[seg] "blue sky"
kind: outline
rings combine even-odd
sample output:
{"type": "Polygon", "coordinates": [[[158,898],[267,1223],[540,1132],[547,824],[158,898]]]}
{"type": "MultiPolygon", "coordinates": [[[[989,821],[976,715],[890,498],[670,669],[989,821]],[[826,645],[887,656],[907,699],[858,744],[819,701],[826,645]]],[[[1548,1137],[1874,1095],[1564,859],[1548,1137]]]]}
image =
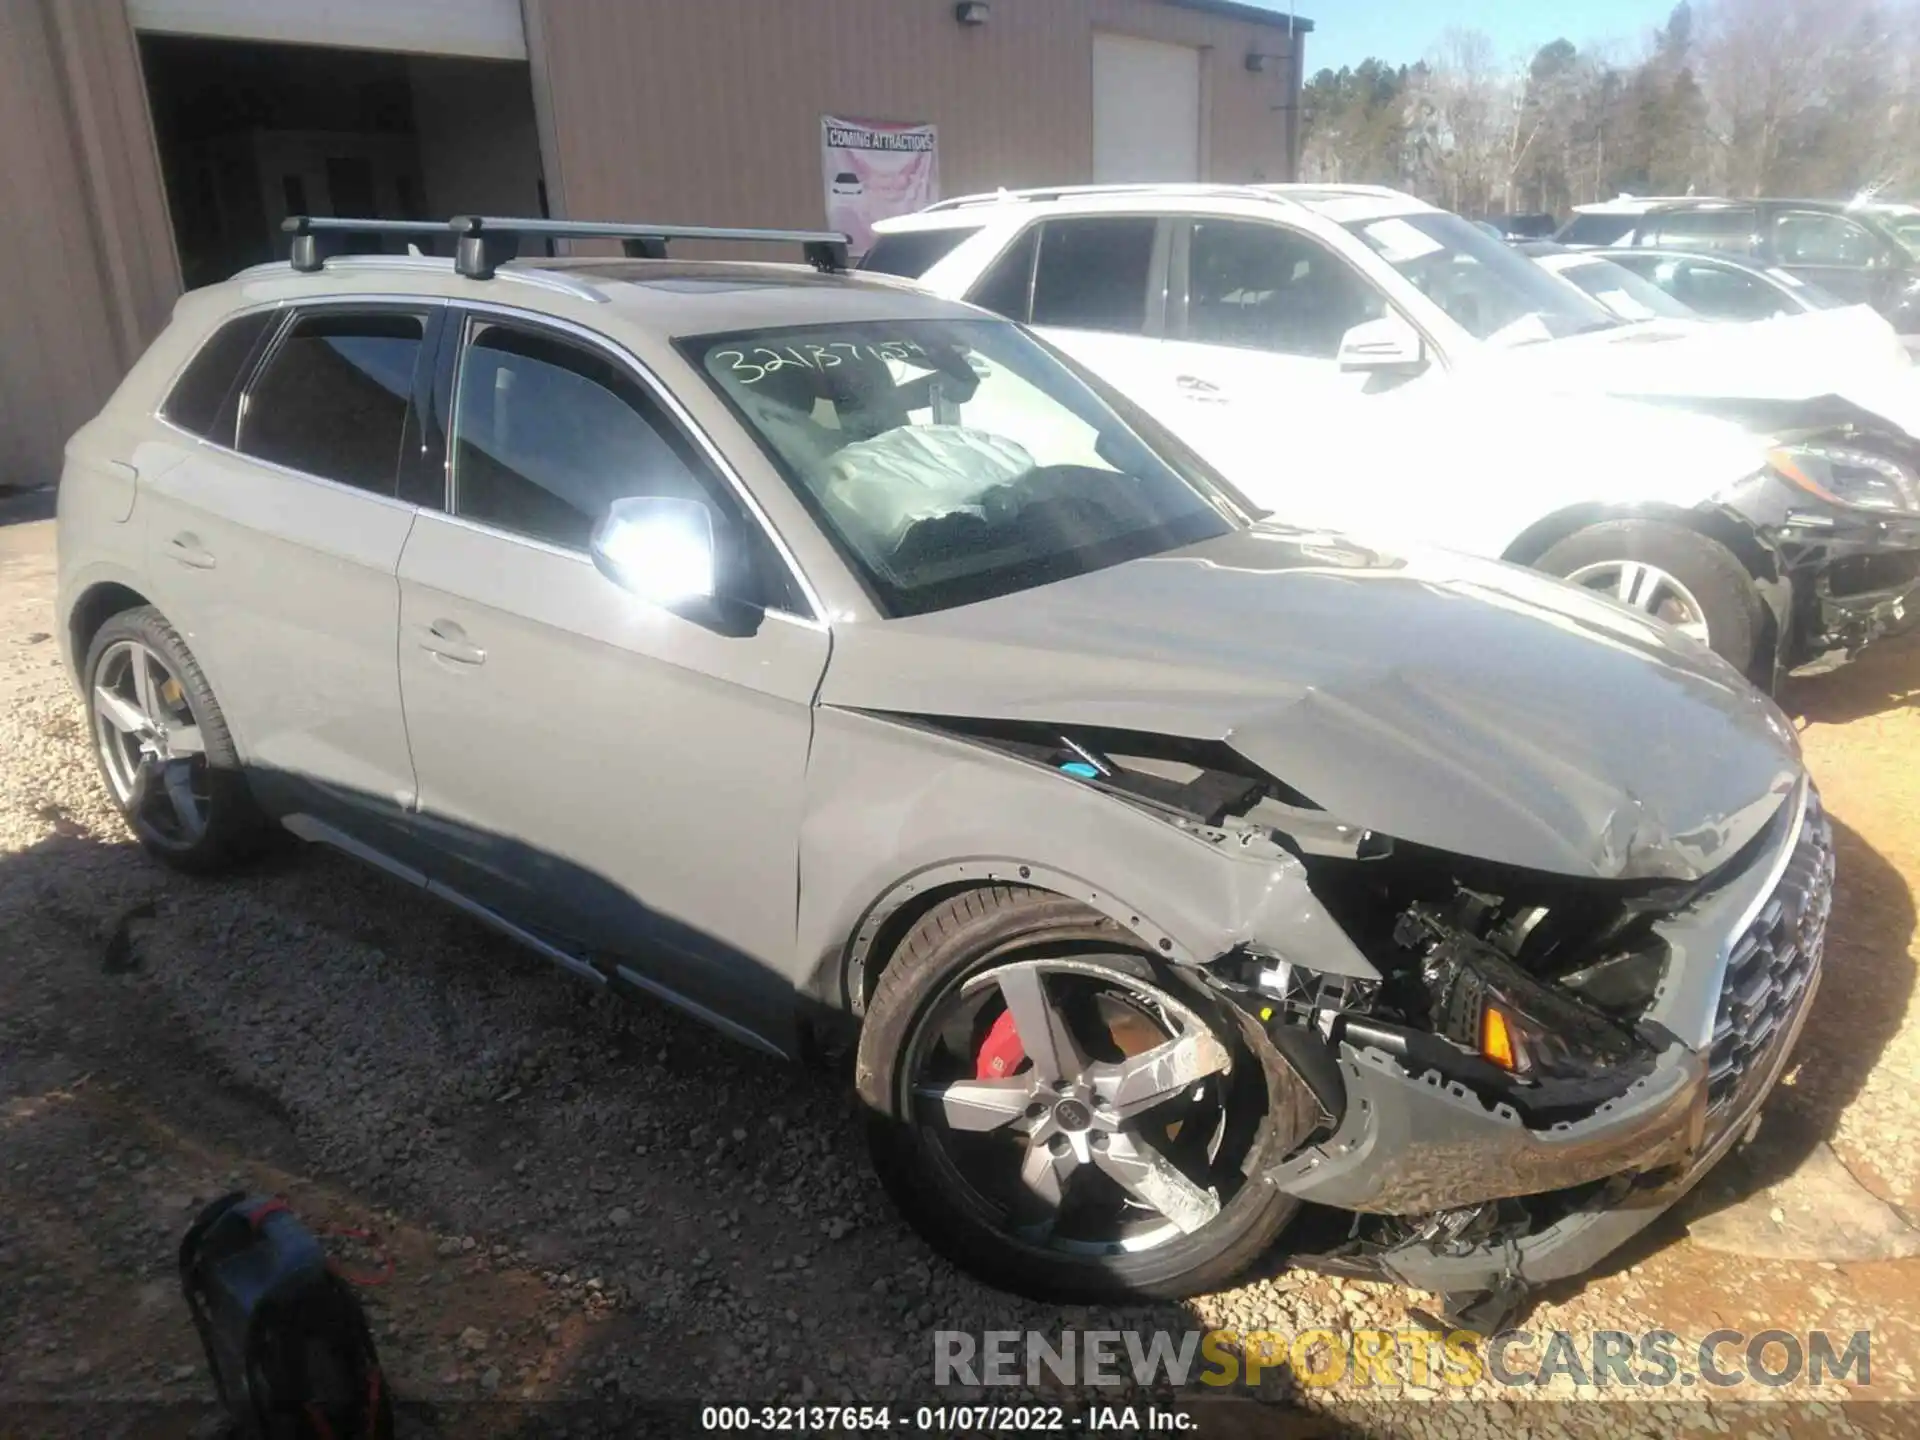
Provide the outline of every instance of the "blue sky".
{"type": "MultiPolygon", "coordinates": [[[[1396,64],[1418,60],[1449,27],[1481,30],[1491,37],[1497,55],[1504,59],[1562,36],[1583,47],[1591,41],[1637,41],[1642,34],[1664,23],[1674,0],[1557,0],[1549,6],[1518,0],[1373,0],[1297,0],[1296,13],[1313,20],[1316,30],[1304,42],[1307,73],[1353,64],[1373,54],[1396,64]]],[[[1254,0],[1268,8],[1285,12],[1286,0],[1254,0]]]]}

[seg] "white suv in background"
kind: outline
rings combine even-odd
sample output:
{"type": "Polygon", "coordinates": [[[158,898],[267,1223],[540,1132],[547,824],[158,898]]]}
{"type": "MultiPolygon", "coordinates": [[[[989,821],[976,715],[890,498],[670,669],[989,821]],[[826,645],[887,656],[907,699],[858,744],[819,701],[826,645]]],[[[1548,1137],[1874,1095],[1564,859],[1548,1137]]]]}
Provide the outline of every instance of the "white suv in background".
{"type": "Polygon", "coordinates": [[[1740,366],[1740,342],[1709,326],[1631,325],[1462,218],[1385,187],[1158,185],[1068,188],[962,197],[883,224],[863,264],[1023,321],[1128,397],[1287,521],[1513,559],[1610,593],[1687,630],[1764,684],[1781,669],[1835,664],[1901,621],[1920,567],[1920,508],[1913,439],[1903,423],[1914,373],[1887,366],[1852,377],[1797,372],[1786,358],[1740,366]],[[1885,546],[1888,512],[1899,515],[1897,575],[1857,557],[1885,546]],[[1844,388],[1851,399],[1840,413],[1806,403],[1844,388]]]}

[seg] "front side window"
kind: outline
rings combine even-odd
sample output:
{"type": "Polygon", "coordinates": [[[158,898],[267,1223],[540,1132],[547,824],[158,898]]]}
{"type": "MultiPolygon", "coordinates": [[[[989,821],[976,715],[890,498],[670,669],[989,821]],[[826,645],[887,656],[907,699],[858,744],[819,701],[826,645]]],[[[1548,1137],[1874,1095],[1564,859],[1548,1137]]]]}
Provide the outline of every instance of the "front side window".
{"type": "Polygon", "coordinates": [[[1688,261],[1669,262],[1674,268],[1673,288],[1676,295],[1700,313],[1724,320],[1753,321],[1796,312],[1791,302],[1763,280],[1742,270],[1688,261]]]}
{"type": "Polygon", "coordinates": [[[238,449],[256,458],[383,495],[394,496],[402,442],[425,330],[424,315],[385,311],[368,313],[324,312],[297,318],[245,395],[240,411],[238,449]]]}
{"type": "Polygon", "coordinates": [[[504,324],[481,324],[470,337],[460,362],[452,430],[455,513],[520,535],[584,551],[596,523],[615,499],[650,495],[708,500],[708,491],[681,448],[667,438],[672,431],[640,384],[608,356],[544,333],[504,324]]]}
{"type": "Polygon", "coordinates": [[[1419,211],[1401,215],[1347,222],[1346,227],[1474,338],[1498,344],[1529,343],[1612,326],[1618,322],[1604,307],[1544,271],[1537,264],[1455,214],[1436,211],[1419,211]]]}
{"type": "Polygon", "coordinates": [[[1150,217],[1099,216],[1048,221],[1041,227],[1039,255],[1034,277],[1031,319],[1034,325],[1140,335],[1145,329],[1157,221],[1150,217]]]}
{"type": "Polygon", "coordinates": [[[162,407],[162,417],[178,427],[227,447],[233,443],[233,413],[227,402],[260,341],[279,316],[274,311],[260,311],[227,321],[205,342],[180,375],[162,407]]]}
{"type": "Polygon", "coordinates": [[[1695,310],[1631,269],[1606,259],[1581,259],[1549,268],[1623,319],[1637,321],[1658,318],[1699,318],[1695,310]]]}
{"type": "Polygon", "coordinates": [[[1773,242],[1776,258],[1780,264],[1864,268],[1878,262],[1883,256],[1884,247],[1866,227],[1844,215],[1827,212],[1789,210],[1776,215],[1773,227],[1773,242]]]}
{"type": "Polygon", "coordinates": [[[617,499],[653,496],[700,500],[714,512],[716,524],[739,542],[723,547],[717,588],[727,597],[805,615],[807,605],[765,530],[706,464],[693,442],[626,367],[602,351],[530,327],[474,321],[459,362],[451,434],[454,514],[506,532],[584,552],[596,525],[617,499]]]}
{"type": "Polygon", "coordinates": [[[999,321],[927,320],[833,325],[682,340],[681,348],[736,411],[888,615],[917,614],[991,598],[1214,537],[1243,522],[1237,510],[1199,466],[1158,451],[1072,372],[1017,327],[999,321]]]}
{"type": "Polygon", "coordinates": [[[1386,314],[1384,296],[1317,241],[1280,227],[1245,221],[1199,220],[1191,228],[1186,338],[1195,342],[1326,359],[1336,357],[1342,337],[1355,326],[1386,314]]]}

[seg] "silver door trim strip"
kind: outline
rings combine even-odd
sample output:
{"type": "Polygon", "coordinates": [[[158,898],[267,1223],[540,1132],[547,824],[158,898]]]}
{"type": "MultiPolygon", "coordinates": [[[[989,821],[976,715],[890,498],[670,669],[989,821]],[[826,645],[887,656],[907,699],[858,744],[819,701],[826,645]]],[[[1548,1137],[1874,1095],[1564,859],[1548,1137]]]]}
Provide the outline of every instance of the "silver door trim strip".
{"type": "MultiPolygon", "coordinates": [[[[397,860],[303,811],[283,817],[281,825],[300,839],[328,846],[381,870],[448,903],[564,969],[605,989],[612,979],[604,970],[519,926],[487,906],[397,860]]],[[[771,1040],[659,982],[617,963],[612,972],[621,982],[674,1007],[743,1044],[784,1060],[793,1058],[771,1040]]]]}

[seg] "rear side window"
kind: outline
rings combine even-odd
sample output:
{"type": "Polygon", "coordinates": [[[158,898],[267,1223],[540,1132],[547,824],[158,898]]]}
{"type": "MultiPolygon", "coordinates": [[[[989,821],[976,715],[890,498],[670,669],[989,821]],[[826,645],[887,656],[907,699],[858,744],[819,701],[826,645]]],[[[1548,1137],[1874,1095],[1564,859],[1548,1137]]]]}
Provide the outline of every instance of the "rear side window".
{"type": "Polygon", "coordinates": [[[242,411],[238,448],[247,455],[386,496],[395,495],[398,463],[425,330],[425,316],[399,312],[346,313],[328,312],[298,318],[248,391],[242,411]]]}
{"type": "Polygon", "coordinates": [[[1016,321],[1025,322],[1029,319],[1033,271],[1040,228],[1034,226],[1028,228],[989,268],[966,297],[971,303],[1016,321]]]}
{"type": "Polygon", "coordinates": [[[1756,213],[1750,209],[1722,209],[1667,212],[1651,218],[1641,242],[1672,248],[1745,254],[1751,251],[1756,225],[1756,213]]]}
{"type": "Polygon", "coordinates": [[[1562,244],[1602,246],[1610,245],[1620,240],[1631,232],[1638,217],[1631,214],[1602,212],[1577,214],[1553,237],[1562,244]]]}
{"type": "Polygon", "coordinates": [[[276,312],[262,311],[228,320],[206,341],[181,374],[161,409],[163,418],[182,429],[222,445],[231,446],[233,419],[226,403],[258,345],[277,316],[276,312]]]}
{"type": "Polygon", "coordinates": [[[978,225],[878,235],[860,263],[860,269],[912,279],[921,277],[965,240],[980,232],[978,225]]]}
{"type": "Polygon", "coordinates": [[[1048,221],[1042,226],[1038,261],[1033,278],[1032,324],[1046,326],[1137,334],[1145,331],[1156,222],[1152,217],[1090,217],[1048,221]]]}

